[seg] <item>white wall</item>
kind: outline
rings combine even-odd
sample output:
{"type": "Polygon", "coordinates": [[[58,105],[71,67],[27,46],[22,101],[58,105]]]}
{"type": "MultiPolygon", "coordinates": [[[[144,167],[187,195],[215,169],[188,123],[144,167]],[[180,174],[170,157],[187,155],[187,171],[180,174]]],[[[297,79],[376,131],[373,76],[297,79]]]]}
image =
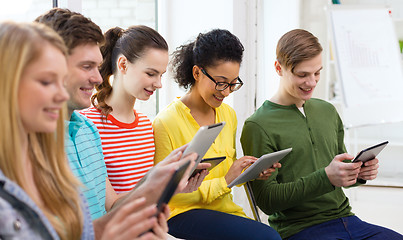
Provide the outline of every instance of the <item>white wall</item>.
{"type": "MultiPolygon", "coordinates": [[[[179,46],[195,39],[199,33],[203,33],[215,28],[229,29],[231,32],[233,28],[233,0],[223,0],[219,1],[211,0],[197,1],[199,0],[158,0],[158,31],[164,36],[168,43],[171,53],[179,46]]],[[[162,109],[176,98],[184,95],[185,91],[180,89],[168,73],[163,77],[163,88],[159,91],[160,95],[159,108],[162,109]]]]}

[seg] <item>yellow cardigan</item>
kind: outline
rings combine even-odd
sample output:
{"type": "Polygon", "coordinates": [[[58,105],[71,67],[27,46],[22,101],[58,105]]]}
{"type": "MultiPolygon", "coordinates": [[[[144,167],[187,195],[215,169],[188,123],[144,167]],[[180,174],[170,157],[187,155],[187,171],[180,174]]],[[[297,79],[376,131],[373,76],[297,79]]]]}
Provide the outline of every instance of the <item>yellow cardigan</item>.
{"type": "MultiPolygon", "coordinates": [[[[215,123],[226,121],[226,124],[204,157],[209,158],[213,157],[226,156],[226,159],[210,171],[198,189],[192,193],[183,193],[175,195],[171,200],[169,205],[172,217],[184,212],[194,209],[208,209],[246,217],[241,207],[235,204],[231,193],[231,189],[227,187],[225,176],[236,157],[235,144],[235,138],[237,125],[237,121],[235,111],[229,106],[223,103],[221,106],[215,109],[216,113],[215,123]]],[[[163,160],[173,150],[191,141],[193,137],[200,127],[190,113],[190,109],[185,104],[179,100],[175,100],[157,115],[153,123],[156,150],[155,155],[155,164],[163,160]]]]}

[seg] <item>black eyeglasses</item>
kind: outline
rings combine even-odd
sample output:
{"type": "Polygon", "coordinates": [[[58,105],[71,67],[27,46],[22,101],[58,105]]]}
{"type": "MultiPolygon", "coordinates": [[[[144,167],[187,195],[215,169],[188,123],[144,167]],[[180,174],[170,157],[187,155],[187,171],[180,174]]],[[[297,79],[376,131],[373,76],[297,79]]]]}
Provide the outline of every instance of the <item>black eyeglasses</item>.
{"type": "Polygon", "coordinates": [[[239,77],[236,78],[237,82],[236,83],[218,82],[211,77],[202,67],[201,69],[202,73],[205,75],[216,84],[215,89],[219,91],[223,91],[229,87],[231,91],[236,91],[240,89],[242,87],[243,83],[239,77]]]}

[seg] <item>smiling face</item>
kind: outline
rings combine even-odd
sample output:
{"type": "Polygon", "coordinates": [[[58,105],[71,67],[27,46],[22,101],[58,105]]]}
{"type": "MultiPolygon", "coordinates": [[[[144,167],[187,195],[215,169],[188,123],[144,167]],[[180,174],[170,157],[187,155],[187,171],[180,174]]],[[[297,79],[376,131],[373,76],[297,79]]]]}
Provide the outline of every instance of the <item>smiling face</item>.
{"type": "Polygon", "coordinates": [[[41,56],[26,67],[22,74],[18,92],[18,102],[22,123],[26,133],[39,132],[52,132],[56,129],[60,111],[63,104],[69,97],[64,87],[64,81],[67,74],[67,67],[65,57],[60,50],[45,42],[41,56]]]}
{"type": "Polygon", "coordinates": [[[168,52],[165,50],[151,48],[145,51],[144,55],[138,59],[133,63],[128,62],[126,58],[122,56],[118,61],[119,69],[122,74],[122,80],[123,88],[128,95],[140,100],[148,100],[155,90],[162,87],[161,80],[162,74],[166,72],[167,67],[169,59],[168,52]]]}
{"type": "Polygon", "coordinates": [[[322,55],[320,54],[311,59],[303,61],[294,67],[294,72],[291,72],[291,69],[287,69],[282,66],[277,60],[275,66],[277,73],[281,77],[279,94],[280,100],[279,104],[284,105],[290,105],[294,104],[298,107],[302,107],[303,104],[312,97],[313,92],[320,78],[320,72],[322,69],[322,55]]]}
{"type": "MultiPolygon", "coordinates": [[[[192,94],[198,94],[203,99],[205,103],[212,108],[216,108],[220,106],[225,98],[232,92],[229,87],[222,91],[219,91],[215,89],[216,84],[204,74],[202,72],[198,66],[195,66],[193,70],[195,79],[196,80],[195,84],[192,88],[192,94]]],[[[221,82],[234,83],[238,81],[239,72],[240,68],[240,63],[232,61],[220,61],[215,66],[203,68],[216,82],[221,82]]]]}
{"type": "Polygon", "coordinates": [[[68,76],[66,82],[66,88],[70,96],[70,100],[68,102],[69,111],[77,110],[87,108],[91,106],[91,97],[95,86],[102,82],[102,78],[97,67],[102,63],[102,57],[99,46],[93,43],[79,45],[72,50],[70,55],[67,57],[68,71],[68,76]]]}

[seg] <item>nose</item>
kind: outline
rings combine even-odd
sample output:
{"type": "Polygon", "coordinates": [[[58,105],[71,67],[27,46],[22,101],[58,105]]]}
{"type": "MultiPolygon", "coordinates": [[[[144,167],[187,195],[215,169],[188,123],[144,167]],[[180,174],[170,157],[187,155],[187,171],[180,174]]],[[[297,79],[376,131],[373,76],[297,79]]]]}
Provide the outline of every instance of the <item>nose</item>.
{"type": "Polygon", "coordinates": [[[154,87],[158,89],[162,88],[162,77],[160,77],[162,76],[158,77],[157,81],[153,84],[153,88],[154,87]]]}
{"type": "Polygon", "coordinates": [[[230,90],[230,86],[228,86],[225,90],[221,91],[222,95],[224,95],[224,97],[230,96],[228,95],[233,91],[230,90]]]}
{"type": "Polygon", "coordinates": [[[58,90],[56,96],[56,101],[62,103],[68,100],[70,97],[65,87],[61,84],[60,86],[59,84],[58,90]]]}
{"type": "Polygon", "coordinates": [[[313,75],[311,75],[306,82],[306,84],[310,87],[315,87],[317,83],[319,80],[319,76],[313,75]]]}
{"type": "Polygon", "coordinates": [[[97,85],[101,84],[103,80],[101,75],[98,69],[96,68],[95,68],[91,77],[90,78],[90,82],[95,85],[97,85]]]}

